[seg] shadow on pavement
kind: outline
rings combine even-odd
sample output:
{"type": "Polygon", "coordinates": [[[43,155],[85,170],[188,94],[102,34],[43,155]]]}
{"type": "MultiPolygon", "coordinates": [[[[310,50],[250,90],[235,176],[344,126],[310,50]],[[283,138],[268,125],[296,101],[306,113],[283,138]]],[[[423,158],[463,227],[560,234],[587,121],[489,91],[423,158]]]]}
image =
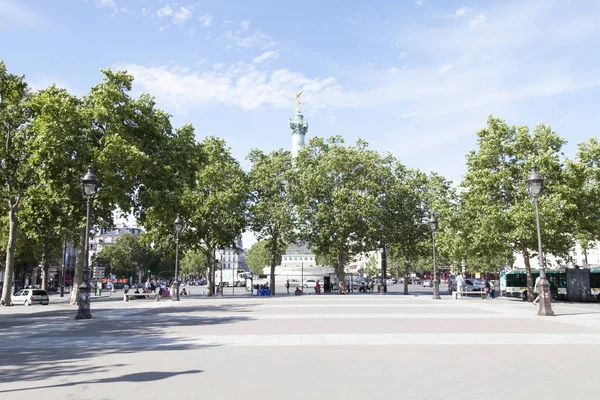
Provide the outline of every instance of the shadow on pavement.
{"type": "MultiPolygon", "coordinates": [[[[183,350],[194,350],[209,347],[190,340],[189,336],[177,338],[177,334],[185,331],[191,327],[231,324],[251,320],[244,313],[250,305],[233,305],[150,308],[97,308],[92,310],[95,319],[74,321],[75,308],[35,312],[28,314],[16,314],[2,320],[0,327],[0,337],[3,341],[3,345],[0,349],[0,383],[32,382],[52,378],[66,379],[82,375],[107,372],[128,364],[93,365],[89,360],[95,357],[116,354],[122,355],[125,362],[128,354],[148,352],[183,350]],[[217,312],[240,312],[240,316],[219,316],[217,312]],[[214,311],[216,315],[192,315],[194,311],[199,312],[214,311]]],[[[144,374],[133,374],[128,378],[141,380],[153,376],[166,378],[162,372],[151,372],[144,374]]],[[[99,380],[79,383],[103,382],[99,380]]],[[[127,377],[120,377],[119,381],[124,381],[127,377]]]]}
{"type": "Polygon", "coordinates": [[[175,376],[189,374],[195,374],[202,373],[202,370],[186,370],[188,371],[172,372],[159,372],[155,371],[136,373],[110,378],[105,378],[74,382],[65,383],[52,385],[38,386],[33,387],[31,386],[23,388],[6,390],[0,390],[0,393],[5,393],[30,390],[45,389],[65,387],[71,387],[84,384],[109,383],[136,382],[151,382],[166,379],[175,376]]]}

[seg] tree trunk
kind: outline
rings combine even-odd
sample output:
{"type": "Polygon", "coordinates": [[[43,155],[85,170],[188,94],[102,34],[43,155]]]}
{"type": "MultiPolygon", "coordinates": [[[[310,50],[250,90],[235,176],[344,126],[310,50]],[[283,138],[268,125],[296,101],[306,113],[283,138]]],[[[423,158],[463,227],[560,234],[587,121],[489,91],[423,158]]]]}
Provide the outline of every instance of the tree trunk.
{"type": "Polygon", "coordinates": [[[523,254],[525,267],[526,271],[527,287],[527,300],[532,303],[534,299],[533,281],[529,255],[528,250],[522,243],[521,248],[523,254]]]}
{"type": "Polygon", "coordinates": [[[207,250],[205,254],[206,256],[207,261],[207,265],[209,266],[207,273],[207,296],[210,297],[212,296],[213,285],[214,269],[214,263],[212,259],[210,250],[207,250]]]}
{"type": "Polygon", "coordinates": [[[49,274],[49,270],[48,251],[47,246],[44,246],[44,247],[42,255],[42,289],[47,291],[48,289],[49,274]]]}
{"type": "Polygon", "coordinates": [[[85,227],[80,229],[80,238],[79,244],[77,248],[77,252],[75,269],[75,273],[73,279],[73,283],[70,296],[70,304],[73,305],[77,304],[78,294],[78,289],[79,285],[83,283],[84,263],[86,243],[85,242],[85,227]]]}
{"type": "Polygon", "coordinates": [[[270,274],[270,294],[271,296],[275,296],[275,264],[276,258],[274,254],[271,254],[270,267],[271,265],[270,274]]]}
{"type": "Polygon", "coordinates": [[[343,257],[340,253],[337,258],[336,272],[338,276],[339,283],[338,285],[339,289],[339,293],[345,294],[349,293],[346,287],[345,276],[344,263],[344,259],[343,257]]]}
{"type": "Polygon", "coordinates": [[[9,201],[9,233],[7,245],[4,279],[2,293],[2,297],[0,300],[0,304],[5,306],[12,305],[11,301],[14,272],[15,251],[18,225],[17,214],[20,198],[18,197],[12,197],[9,201]]]}
{"type": "Polygon", "coordinates": [[[409,263],[407,262],[405,271],[404,272],[404,295],[408,295],[409,294],[408,289],[408,280],[410,273],[408,272],[409,270],[409,263]]]}

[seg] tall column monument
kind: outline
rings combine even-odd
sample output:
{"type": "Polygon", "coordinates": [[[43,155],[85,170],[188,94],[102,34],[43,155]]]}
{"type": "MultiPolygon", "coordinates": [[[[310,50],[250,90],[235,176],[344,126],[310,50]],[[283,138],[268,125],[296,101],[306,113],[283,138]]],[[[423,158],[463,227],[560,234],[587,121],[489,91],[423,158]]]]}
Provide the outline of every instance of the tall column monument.
{"type": "Polygon", "coordinates": [[[289,118],[289,125],[292,135],[292,156],[296,157],[300,149],[304,146],[305,142],[305,136],[308,129],[308,122],[304,118],[301,112],[300,105],[301,104],[300,99],[302,92],[295,94],[297,105],[296,113],[293,118],[289,118]]]}

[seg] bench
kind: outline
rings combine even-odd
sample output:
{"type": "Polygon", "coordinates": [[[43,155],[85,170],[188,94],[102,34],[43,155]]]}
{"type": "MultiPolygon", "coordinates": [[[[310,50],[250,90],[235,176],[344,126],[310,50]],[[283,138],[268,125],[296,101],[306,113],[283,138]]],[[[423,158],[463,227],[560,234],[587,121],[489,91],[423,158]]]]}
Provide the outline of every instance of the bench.
{"type": "Polygon", "coordinates": [[[141,292],[137,293],[131,291],[127,293],[124,293],[124,301],[127,301],[126,302],[130,300],[130,297],[134,297],[137,299],[146,299],[154,297],[155,301],[159,301],[160,295],[157,293],[152,292],[146,293],[141,292]]]}
{"type": "Polygon", "coordinates": [[[459,298],[458,295],[464,295],[466,298],[470,294],[480,295],[482,299],[486,299],[487,295],[488,294],[484,291],[454,291],[452,294],[452,295],[454,299],[458,299],[459,298]]]}

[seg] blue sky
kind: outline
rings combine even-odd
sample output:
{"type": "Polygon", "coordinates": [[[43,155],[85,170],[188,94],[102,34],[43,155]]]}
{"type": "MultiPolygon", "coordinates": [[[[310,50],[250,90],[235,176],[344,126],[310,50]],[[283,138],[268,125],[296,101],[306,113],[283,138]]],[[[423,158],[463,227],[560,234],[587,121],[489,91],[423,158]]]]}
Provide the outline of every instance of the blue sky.
{"type": "Polygon", "coordinates": [[[268,151],[292,146],[286,119],[294,114],[294,92],[303,91],[303,110],[309,121],[308,137],[342,134],[349,144],[362,137],[379,151],[389,151],[410,167],[437,172],[457,182],[465,171],[465,154],[475,147],[475,132],[484,126],[489,114],[503,117],[512,124],[548,123],[570,142],[566,154],[574,154],[575,144],[597,133],[600,75],[600,1],[445,1],[423,0],[393,1],[282,1],[56,0],[0,0],[0,56],[12,73],[23,74],[35,89],[55,83],[81,95],[101,79],[100,68],[125,68],[136,77],[135,91],[154,94],[159,106],[172,114],[175,127],[192,122],[200,140],[208,134],[223,137],[246,168],[245,156],[253,146],[268,151]]]}

